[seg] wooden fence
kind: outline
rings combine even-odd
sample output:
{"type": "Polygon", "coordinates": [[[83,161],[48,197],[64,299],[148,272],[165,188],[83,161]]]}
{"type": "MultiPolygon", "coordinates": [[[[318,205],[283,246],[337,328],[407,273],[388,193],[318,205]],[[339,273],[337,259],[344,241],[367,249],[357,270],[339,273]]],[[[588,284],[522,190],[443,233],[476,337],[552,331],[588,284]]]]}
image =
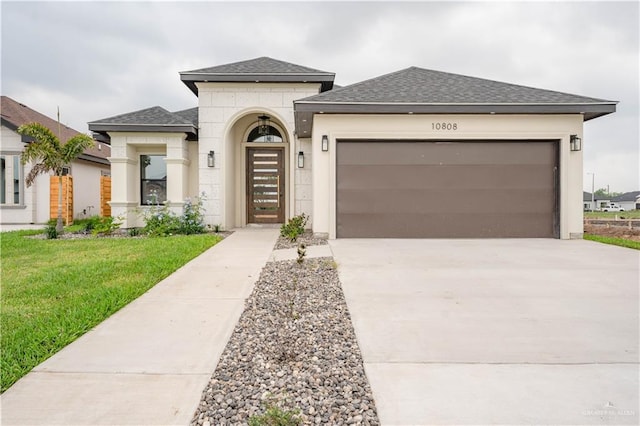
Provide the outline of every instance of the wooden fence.
{"type": "Polygon", "coordinates": [[[73,180],[72,176],[63,176],[60,178],[57,176],[50,176],[50,219],[57,219],[58,215],[58,205],[59,183],[59,179],[62,179],[62,217],[65,225],[69,225],[73,223],[73,180]]]}
{"type": "Polygon", "coordinates": [[[104,217],[111,216],[111,207],[109,203],[111,200],[111,176],[100,176],[100,215],[104,217]]]}

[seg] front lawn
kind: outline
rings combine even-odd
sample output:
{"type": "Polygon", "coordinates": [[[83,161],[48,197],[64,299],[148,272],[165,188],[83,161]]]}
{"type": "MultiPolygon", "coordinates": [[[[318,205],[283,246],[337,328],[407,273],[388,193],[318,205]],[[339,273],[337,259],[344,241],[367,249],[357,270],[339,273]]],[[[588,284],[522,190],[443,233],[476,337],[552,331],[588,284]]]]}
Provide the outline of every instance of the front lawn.
{"type": "Polygon", "coordinates": [[[628,239],[623,238],[606,236],[590,234],[584,233],[584,239],[618,246],[640,250],[640,241],[636,241],[628,239]]]}
{"type": "Polygon", "coordinates": [[[39,231],[1,233],[2,294],[0,298],[2,313],[0,320],[0,362],[2,366],[1,391],[5,390],[34,367],[73,341],[130,302],[193,258],[220,241],[220,237],[213,235],[196,235],[161,238],[93,238],[74,240],[48,240],[25,238],[39,231]]]}

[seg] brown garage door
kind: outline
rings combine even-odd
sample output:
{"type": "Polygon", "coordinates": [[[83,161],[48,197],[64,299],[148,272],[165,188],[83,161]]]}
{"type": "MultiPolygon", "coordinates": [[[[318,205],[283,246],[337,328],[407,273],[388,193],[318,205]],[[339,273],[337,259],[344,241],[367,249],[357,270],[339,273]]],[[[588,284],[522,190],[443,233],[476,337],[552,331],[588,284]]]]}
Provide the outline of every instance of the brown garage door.
{"type": "Polygon", "coordinates": [[[348,140],[337,143],[337,238],[451,238],[558,237],[558,157],[556,141],[462,141],[454,142],[358,141],[348,140]]]}

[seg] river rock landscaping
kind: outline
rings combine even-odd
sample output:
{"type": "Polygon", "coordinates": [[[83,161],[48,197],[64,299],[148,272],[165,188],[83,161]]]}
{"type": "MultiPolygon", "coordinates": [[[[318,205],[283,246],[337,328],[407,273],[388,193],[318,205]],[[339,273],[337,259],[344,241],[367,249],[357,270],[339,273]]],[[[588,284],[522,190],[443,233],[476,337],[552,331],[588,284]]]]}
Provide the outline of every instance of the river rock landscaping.
{"type": "MultiPolygon", "coordinates": [[[[245,303],[245,309],[220,359],[191,423],[195,426],[248,424],[252,416],[264,414],[267,406],[277,407],[285,413],[294,413],[301,424],[344,424],[379,425],[376,410],[334,261],[329,257],[311,259],[270,262],[264,268],[251,295],[245,303]]],[[[297,242],[313,243],[308,237],[297,242]]]]}

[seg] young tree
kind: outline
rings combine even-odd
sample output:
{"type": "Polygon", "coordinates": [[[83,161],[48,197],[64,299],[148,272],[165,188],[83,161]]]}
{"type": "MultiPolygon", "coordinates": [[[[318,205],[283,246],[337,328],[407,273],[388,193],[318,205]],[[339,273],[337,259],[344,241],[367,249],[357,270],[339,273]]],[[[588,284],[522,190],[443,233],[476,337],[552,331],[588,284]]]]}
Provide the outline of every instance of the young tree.
{"type": "Polygon", "coordinates": [[[21,126],[16,130],[19,134],[31,137],[35,140],[29,143],[22,154],[21,161],[23,165],[31,162],[35,163],[25,178],[27,187],[31,186],[39,174],[52,172],[59,177],[58,212],[56,228],[58,233],[63,233],[62,204],[62,178],[63,168],[68,165],[94,143],[90,136],[83,134],[78,134],[62,144],[57,136],[48,128],[39,123],[30,123],[21,126]]]}

